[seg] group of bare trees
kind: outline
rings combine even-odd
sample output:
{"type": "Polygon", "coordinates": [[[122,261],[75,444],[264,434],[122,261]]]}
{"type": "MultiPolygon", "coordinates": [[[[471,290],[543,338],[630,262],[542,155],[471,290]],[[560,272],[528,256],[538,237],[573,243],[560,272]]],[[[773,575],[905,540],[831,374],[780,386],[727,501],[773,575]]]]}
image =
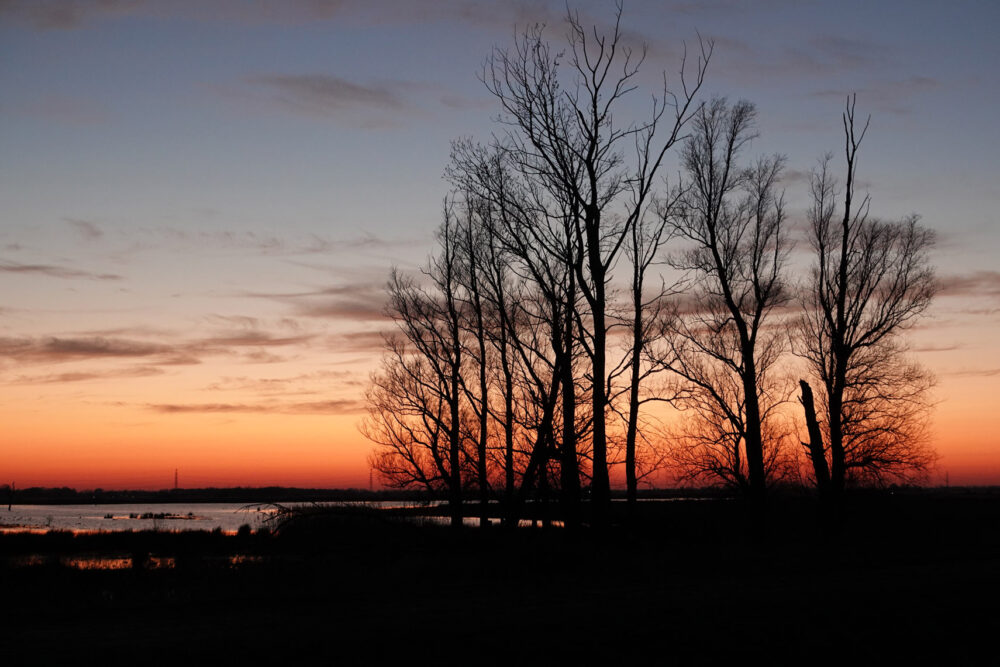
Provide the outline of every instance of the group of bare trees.
{"type": "Polygon", "coordinates": [[[461,522],[463,499],[478,494],[481,520],[486,523],[490,498],[501,499],[505,523],[516,522],[526,499],[559,499],[559,517],[572,526],[583,520],[582,501],[589,491],[588,518],[598,525],[608,520],[611,466],[622,465],[630,502],[643,476],[671,464],[679,477],[727,484],[760,501],[771,484],[801,472],[787,408],[791,392],[786,360],[799,355],[820,390],[819,410],[810,384],[801,382],[811,475],[820,493],[837,493],[853,481],[905,478],[924,470],[932,458],[919,434],[929,377],[906,359],[897,335],[927,307],[935,286],[927,255],[933,236],[913,220],[895,224],[867,218],[867,201],[854,198],[856,155],[864,130],[856,137],[853,101],[846,112],[847,168],[841,224],[834,201],[839,195],[826,158],[813,178],[810,241],[815,255],[810,279],[799,285],[788,274],[791,241],[781,186],[783,157],[745,158],[756,131],[756,109],[749,102],[697,101],[713,46],[700,40],[696,62],[682,61],[677,88],[653,95],[648,116],[639,122],[621,122],[645,55],[624,46],[619,22],[606,34],[586,28],[570,13],[567,53],[553,51],[539,26],[525,31],[510,49],[496,49],[484,65],[483,81],[500,105],[499,131],[489,145],[456,140],[447,174],[456,190],[446,201],[437,252],[419,277],[391,275],[389,313],[398,325],[367,394],[369,413],[362,430],[377,445],[371,463],[387,483],[447,492],[455,525],[461,522]],[[649,424],[655,402],[671,405],[683,427],[665,431],[649,424]],[[670,188],[661,175],[668,152],[678,147],[682,177],[670,188]],[[658,269],[667,263],[673,272],[669,284],[658,269]]]}

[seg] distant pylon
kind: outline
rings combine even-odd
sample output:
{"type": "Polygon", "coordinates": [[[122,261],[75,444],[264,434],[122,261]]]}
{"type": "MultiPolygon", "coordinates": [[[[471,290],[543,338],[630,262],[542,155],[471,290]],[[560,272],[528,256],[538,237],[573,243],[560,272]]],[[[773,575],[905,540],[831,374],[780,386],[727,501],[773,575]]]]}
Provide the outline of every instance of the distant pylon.
{"type": "Polygon", "coordinates": [[[178,488],[178,469],[175,468],[174,481],[174,489],[177,490],[178,488]]]}

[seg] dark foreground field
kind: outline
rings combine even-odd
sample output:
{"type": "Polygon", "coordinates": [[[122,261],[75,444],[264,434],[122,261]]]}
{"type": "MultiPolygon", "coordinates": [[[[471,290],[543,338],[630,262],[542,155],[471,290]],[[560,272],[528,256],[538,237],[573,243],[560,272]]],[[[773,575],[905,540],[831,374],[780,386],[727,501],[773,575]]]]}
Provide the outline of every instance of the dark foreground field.
{"type": "Polygon", "coordinates": [[[723,664],[758,657],[775,664],[868,664],[872,663],[981,664],[996,661],[1000,617],[1000,495],[926,494],[856,497],[845,511],[840,531],[820,531],[810,500],[776,501],[769,510],[765,532],[756,531],[747,508],[734,500],[644,504],[640,516],[601,535],[525,529],[455,532],[355,513],[327,514],[288,526],[276,535],[189,533],[0,535],[0,651],[4,664],[259,664],[380,664],[392,661],[417,664],[723,664]],[[73,558],[117,558],[135,565],[119,570],[81,570],[68,564],[73,558]]]}

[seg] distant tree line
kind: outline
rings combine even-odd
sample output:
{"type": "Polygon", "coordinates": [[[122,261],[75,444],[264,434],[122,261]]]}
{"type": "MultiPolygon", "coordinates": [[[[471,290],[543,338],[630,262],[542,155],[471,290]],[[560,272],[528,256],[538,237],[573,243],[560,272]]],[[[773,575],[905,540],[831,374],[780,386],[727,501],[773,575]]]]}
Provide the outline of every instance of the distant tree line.
{"type": "Polygon", "coordinates": [[[509,49],[496,48],[485,62],[481,78],[498,103],[497,131],[489,143],[455,140],[446,174],[455,188],[444,204],[436,251],[418,277],[392,271],[387,312],[397,325],[368,389],[364,434],[376,444],[370,462],[389,486],[434,490],[449,497],[453,524],[462,522],[462,502],[475,495],[485,524],[491,498],[502,501],[504,523],[515,524],[527,500],[558,503],[558,516],[569,525],[607,523],[611,466],[623,466],[628,502],[635,503],[641,481],[664,468],[683,481],[723,484],[760,503],[775,484],[807,481],[831,501],[852,485],[915,481],[935,459],[924,434],[931,376],[908,358],[899,335],[927,309],[936,288],[928,253],[934,236],[913,217],[897,222],[869,217],[868,198],[856,195],[857,152],[868,126],[859,127],[852,97],[843,116],[846,166],[839,182],[828,154],[813,173],[806,234],[813,259],[806,275],[790,274],[792,240],[782,183],[784,156],[748,156],[756,131],[756,107],[747,101],[698,100],[714,44],[700,39],[695,57],[683,57],[676,86],[652,93],[644,119],[626,121],[645,54],[623,44],[620,9],[608,34],[582,26],[577,14],[568,13],[568,48],[557,52],[536,26],[523,32],[509,49]],[[670,152],[678,154],[681,175],[670,184],[661,173],[670,152]],[[666,410],[675,412],[667,425],[656,417],[666,410]],[[802,408],[790,410],[797,389],[802,408]]]}
{"type": "Polygon", "coordinates": [[[0,500],[5,504],[21,505],[40,504],[106,504],[226,502],[230,503],[317,502],[371,501],[418,501],[427,499],[426,489],[399,490],[389,489],[376,490],[358,489],[311,489],[288,487],[244,487],[148,490],[106,490],[101,488],[82,490],[66,487],[31,487],[14,489],[9,485],[0,485],[0,500]]]}

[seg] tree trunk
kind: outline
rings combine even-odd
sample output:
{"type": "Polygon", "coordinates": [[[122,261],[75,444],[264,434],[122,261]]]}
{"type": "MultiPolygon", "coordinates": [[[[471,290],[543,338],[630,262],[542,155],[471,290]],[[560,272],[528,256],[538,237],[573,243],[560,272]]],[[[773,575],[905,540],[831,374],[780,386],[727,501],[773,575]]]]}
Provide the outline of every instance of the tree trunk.
{"type": "Polygon", "coordinates": [[[592,393],[593,423],[592,427],[593,451],[592,492],[591,504],[594,524],[600,526],[606,525],[610,506],[610,485],[607,461],[606,409],[606,330],[605,319],[606,299],[605,288],[606,275],[600,253],[599,214],[588,211],[587,229],[588,263],[592,284],[591,312],[593,326],[592,374],[593,378],[592,393]]]}
{"type": "MultiPolygon", "coordinates": [[[[513,437],[514,431],[513,416],[513,378],[512,373],[507,365],[506,349],[504,349],[503,357],[505,389],[504,404],[505,413],[504,418],[504,456],[505,478],[504,502],[507,507],[511,506],[514,501],[515,478],[513,437]]],[[[505,513],[504,522],[509,525],[509,514],[505,513]]]]}
{"type": "Polygon", "coordinates": [[[451,425],[449,435],[449,459],[450,473],[449,488],[450,494],[451,526],[456,529],[461,528],[462,524],[462,501],[460,449],[459,414],[457,398],[458,385],[457,376],[452,381],[452,395],[456,400],[452,400],[451,411],[451,425]]]}
{"type": "Polygon", "coordinates": [[[568,527],[574,527],[578,524],[580,488],[579,469],[576,444],[575,418],[575,388],[573,383],[571,366],[567,364],[568,368],[563,371],[563,386],[562,390],[563,422],[562,442],[560,448],[560,484],[561,502],[565,522],[568,527]]]}
{"type": "Polygon", "coordinates": [[[809,384],[804,380],[800,380],[801,400],[805,413],[805,417],[809,436],[808,448],[813,467],[816,486],[821,497],[825,497],[829,493],[830,479],[830,474],[825,454],[823,439],[815,412],[813,392],[809,384]]]}
{"type": "Polygon", "coordinates": [[[746,423],[745,442],[746,448],[750,493],[751,499],[758,502],[763,501],[766,495],[766,474],[764,463],[761,419],[759,399],[757,389],[755,360],[753,348],[743,353],[743,358],[746,365],[743,377],[746,423]]]}
{"type": "Polygon", "coordinates": [[[560,494],[564,523],[569,528],[576,528],[579,522],[579,506],[580,486],[576,428],[576,390],[573,375],[574,331],[574,315],[573,304],[575,300],[574,278],[571,271],[569,278],[570,282],[567,298],[567,303],[563,320],[563,357],[561,378],[562,386],[562,410],[563,428],[560,452],[560,494]]]}
{"type": "Polygon", "coordinates": [[[487,448],[489,411],[488,406],[488,385],[486,369],[486,344],[481,312],[477,296],[479,339],[480,367],[479,378],[481,401],[479,419],[479,432],[477,458],[477,472],[479,480],[480,502],[480,528],[489,528],[489,498],[490,492],[487,468],[487,448]]]}
{"type": "Polygon", "coordinates": [[[842,375],[839,357],[833,383],[829,390],[829,425],[831,462],[829,491],[831,495],[835,497],[841,495],[846,485],[846,459],[843,438],[843,383],[841,379],[846,373],[846,368],[842,375]]]}
{"type": "Polygon", "coordinates": [[[633,292],[634,314],[632,351],[629,396],[629,410],[626,437],[626,463],[627,502],[630,513],[634,512],[637,496],[636,448],[639,406],[640,360],[643,347],[643,321],[641,289],[641,283],[637,276],[636,280],[637,286],[633,292]]]}

